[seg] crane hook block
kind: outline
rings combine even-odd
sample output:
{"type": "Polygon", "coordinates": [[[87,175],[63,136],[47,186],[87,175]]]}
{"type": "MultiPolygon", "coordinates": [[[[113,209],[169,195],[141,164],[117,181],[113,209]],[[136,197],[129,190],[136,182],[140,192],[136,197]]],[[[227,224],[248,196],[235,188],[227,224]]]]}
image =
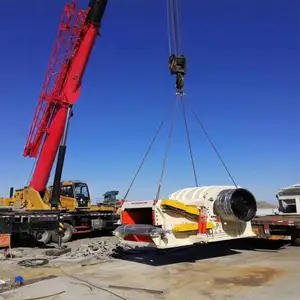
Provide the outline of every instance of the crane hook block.
{"type": "Polygon", "coordinates": [[[184,87],[184,76],[182,74],[178,73],[176,75],[176,87],[177,91],[181,93],[184,87]]]}
{"type": "Polygon", "coordinates": [[[186,75],[186,57],[183,55],[178,55],[172,54],[169,58],[169,67],[171,75],[177,75],[179,74],[183,76],[186,75]]]}

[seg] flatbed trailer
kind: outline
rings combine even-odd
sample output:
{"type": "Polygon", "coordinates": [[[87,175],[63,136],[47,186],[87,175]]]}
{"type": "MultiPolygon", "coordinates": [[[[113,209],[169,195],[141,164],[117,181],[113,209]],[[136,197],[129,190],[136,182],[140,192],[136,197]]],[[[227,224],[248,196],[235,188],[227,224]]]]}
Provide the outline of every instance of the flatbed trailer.
{"type": "Polygon", "coordinates": [[[300,214],[293,214],[289,213],[287,214],[269,215],[256,217],[251,221],[252,229],[256,235],[260,238],[273,239],[277,239],[279,238],[284,239],[291,238],[292,244],[296,246],[300,246],[300,214]]]}
{"type": "Polygon", "coordinates": [[[60,226],[64,233],[62,238],[62,242],[67,242],[71,240],[74,234],[85,234],[97,230],[106,231],[110,231],[114,229],[119,218],[118,214],[110,211],[82,211],[66,212],[55,210],[18,210],[12,207],[8,208],[1,208],[0,213],[0,233],[6,234],[10,234],[14,237],[31,236],[41,243],[47,244],[52,241],[57,242],[58,240],[58,229],[60,226]]]}
{"type": "Polygon", "coordinates": [[[278,203],[278,207],[279,213],[270,215],[262,216],[257,216],[251,221],[252,229],[257,236],[261,238],[268,238],[268,239],[276,237],[283,239],[290,238],[293,245],[300,246],[300,184],[294,184],[288,187],[282,188],[277,192],[276,196],[278,203]]]}

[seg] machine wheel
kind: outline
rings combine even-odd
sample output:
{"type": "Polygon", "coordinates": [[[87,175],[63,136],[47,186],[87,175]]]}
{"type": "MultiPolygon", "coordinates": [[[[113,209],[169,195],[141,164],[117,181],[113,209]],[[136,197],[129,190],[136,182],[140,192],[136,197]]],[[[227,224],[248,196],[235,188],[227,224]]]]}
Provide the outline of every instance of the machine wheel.
{"type": "Polygon", "coordinates": [[[50,243],[52,239],[52,232],[47,230],[43,231],[40,231],[36,232],[35,237],[38,242],[42,243],[46,244],[45,245],[50,243]]]}
{"type": "MultiPolygon", "coordinates": [[[[66,243],[70,241],[72,238],[74,231],[74,227],[71,225],[67,223],[64,223],[64,233],[62,239],[62,243],[66,243]]],[[[58,241],[58,234],[55,230],[52,235],[52,239],[56,244],[58,241]]]]}

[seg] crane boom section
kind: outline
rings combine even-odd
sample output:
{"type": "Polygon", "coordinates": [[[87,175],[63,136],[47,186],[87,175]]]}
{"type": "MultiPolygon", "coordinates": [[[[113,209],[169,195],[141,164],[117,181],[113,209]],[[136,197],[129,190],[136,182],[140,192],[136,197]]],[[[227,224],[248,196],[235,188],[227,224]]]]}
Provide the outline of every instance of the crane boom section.
{"type": "Polygon", "coordinates": [[[91,0],[88,9],[84,10],[76,8],[76,0],[70,4],[66,4],[53,48],[48,68],[29,134],[25,147],[23,155],[30,157],[38,157],[37,163],[30,182],[30,186],[40,193],[45,190],[65,126],[69,106],[74,104],[80,95],[81,82],[93,47],[95,42],[104,12],[107,4],[107,0],[91,0]]]}

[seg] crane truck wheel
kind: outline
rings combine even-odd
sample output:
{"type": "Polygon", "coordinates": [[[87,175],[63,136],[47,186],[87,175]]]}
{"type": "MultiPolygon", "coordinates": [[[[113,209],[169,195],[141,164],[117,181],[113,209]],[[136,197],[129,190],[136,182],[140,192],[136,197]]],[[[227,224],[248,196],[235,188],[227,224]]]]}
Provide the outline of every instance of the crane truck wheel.
{"type": "Polygon", "coordinates": [[[45,245],[50,243],[52,239],[52,232],[47,230],[43,230],[45,231],[39,231],[35,233],[35,237],[38,242],[45,244],[45,245]]]}
{"type": "Polygon", "coordinates": [[[291,244],[294,246],[300,246],[300,232],[298,230],[294,230],[296,231],[292,232],[291,237],[291,244]]]}
{"type": "MultiPolygon", "coordinates": [[[[64,223],[64,233],[62,237],[62,243],[66,243],[70,241],[72,239],[73,235],[73,234],[75,230],[73,226],[67,223],[64,223]]],[[[58,234],[55,230],[52,234],[52,238],[53,242],[57,243],[58,241],[58,234]]]]}

